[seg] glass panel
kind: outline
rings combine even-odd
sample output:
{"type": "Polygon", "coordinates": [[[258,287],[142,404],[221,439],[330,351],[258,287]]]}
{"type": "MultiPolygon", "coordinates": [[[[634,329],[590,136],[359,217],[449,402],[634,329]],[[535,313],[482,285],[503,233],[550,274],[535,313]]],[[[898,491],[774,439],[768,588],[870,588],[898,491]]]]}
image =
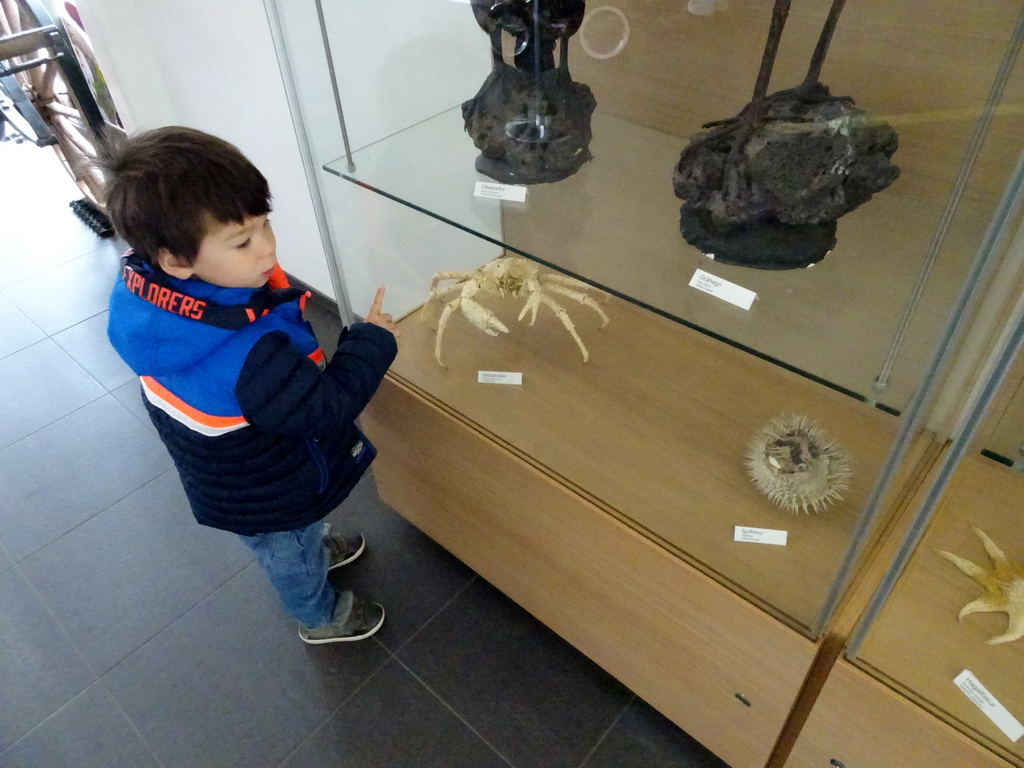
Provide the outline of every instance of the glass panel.
{"type": "MultiPolygon", "coordinates": [[[[1024,663],[1024,539],[1021,535],[1020,511],[1024,503],[1024,474],[987,455],[998,431],[1005,430],[1004,415],[1017,410],[1021,385],[1021,360],[1019,350],[1004,385],[995,397],[982,397],[989,414],[961,461],[940,466],[936,485],[923,488],[911,506],[923,528],[905,567],[874,619],[861,630],[864,639],[853,647],[854,662],[1017,766],[1024,756],[1024,680],[1019,671],[1024,663]],[[978,706],[987,695],[993,706],[978,706]]],[[[1009,325],[1020,342],[1021,318],[1019,306],[1009,325]]],[[[975,420],[965,419],[969,429],[975,420]]]]}
{"type": "MultiPolygon", "coordinates": [[[[839,118],[805,148],[798,142],[766,165],[770,174],[809,173],[778,188],[798,193],[872,155],[843,156],[822,173],[820,145],[848,147],[838,136],[885,122],[899,135],[899,178],[836,221],[835,245],[824,259],[800,269],[763,269],[724,263],[684,239],[672,175],[684,148],[704,123],[739,116],[754,95],[775,5],[767,0],[631,0],[587,9],[582,2],[488,2],[339,0],[323,10],[331,57],[324,54],[315,9],[294,0],[279,0],[307,133],[323,172],[319,182],[354,309],[367,304],[375,284],[387,283],[390,311],[405,315],[400,356],[392,371],[401,381],[792,626],[809,634],[849,546],[906,407],[986,231],[1020,149],[1024,114],[1024,79],[1011,42],[1022,10],[1014,0],[994,0],[983,8],[945,0],[900,4],[871,0],[842,9],[820,78],[836,96],[851,96],[870,118],[839,118]],[[500,297],[496,281],[474,298],[511,330],[495,339],[481,332],[450,290],[419,311],[438,271],[471,272],[501,255],[521,255],[586,283],[581,287],[546,279],[547,297],[565,305],[569,323],[543,304],[532,327],[518,320],[525,298],[500,297]],[[853,458],[849,487],[818,514],[793,514],[783,509],[794,485],[774,504],[749,478],[745,454],[794,476],[833,439],[853,458]],[[757,294],[748,310],[689,284],[699,270],[757,294]],[[804,414],[827,434],[764,435],[761,431],[773,418],[804,414]],[[329,72],[332,63],[352,142],[355,171],[343,155],[329,72]],[[527,190],[524,202],[475,195],[477,184],[512,180],[527,190]],[[737,528],[787,532],[786,547],[736,542],[737,528]],[[522,372],[522,387],[497,387],[478,383],[478,371],[522,372]],[[591,116],[582,91],[568,86],[563,64],[597,101],[591,116]],[[485,33],[473,12],[500,19],[501,34],[485,33]],[[492,123],[464,120],[494,98],[492,123]],[[504,164],[483,156],[472,138],[506,153],[504,164]],[[435,361],[435,342],[446,303],[443,343],[444,368],[435,361]],[[602,330],[599,313],[569,291],[587,293],[610,320],[602,330]],[[549,29],[533,28],[537,8],[549,29]],[[511,70],[527,73],[520,90],[511,70]],[[531,40],[555,37],[539,49],[531,40]]],[[[801,84],[833,5],[829,0],[797,0],[789,10],[767,93],[801,84]]],[[[782,230],[785,256],[824,253],[812,227],[796,237],[772,214],[769,231],[782,230]]],[[[736,246],[744,233],[731,228],[725,246],[757,261],[770,251],[760,228],[754,249],[736,246]]],[[[897,473],[896,488],[910,478],[930,439],[920,436],[897,473]]],[[[802,102],[823,102],[821,91],[801,92],[802,102]]],[[[796,506],[823,493],[799,491],[796,506]]],[[[826,491],[844,484],[824,475],[826,491]]]]}
{"type": "MultiPolygon", "coordinates": [[[[500,170],[485,176],[459,103],[357,151],[354,173],[343,159],[328,163],[325,169],[528,256],[863,397],[898,410],[906,404],[950,302],[977,247],[1019,147],[1017,138],[1024,127],[1020,66],[998,98],[995,117],[945,232],[937,232],[1016,22],[1020,5],[1009,0],[972,8],[942,0],[913,5],[872,2],[849,4],[840,15],[821,77],[835,95],[853,97],[867,119],[886,123],[899,135],[898,180],[838,220],[835,248],[812,268],[783,271],[730,266],[688,243],[680,233],[680,201],[673,193],[673,171],[683,149],[705,122],[736,116],[752,93],[772,15],[771,2],[683,4],[637,0],[586,12],[581,30],[569,38],[567,62],[575,82],[589,85],[598,105],[588,125],[594,136],[585,147],[594,157],[558,183],[530,183],[526,203],[473,199],[475,183],[504,176],[500,170]],[[883,391],[873,387],[923,265],[931,250],[937,258],[883,391]],[[759,298],[748,312],[687,286],[698,268],[755,292],[759,298]]],[[[803,78],[831,4],[823,0],[792,3],[768,90],[796,86],[803,78]]],[[[419,79],[451,80],[452,58],[435,56],[406,62],[419,79]]],[[[507,72],[516,43],[507,32],[502,63],[483,62],[476,75],[482,83],[492,66],[507,72]]],[[[399,89],[380,95],[382,104],[398,104],[408,97],[399,89]]],[[[818,235],[783,228],[787,236],[801,242],[818,235]]],[[[478,48],[489,53],[489,37],[478,29],[478,48]]],[[[878,154],[846,159],[850,163],[876,162],[878,154]]],[[[358,67],[358,60],[339,53],[345,67],[358,67]]],[[[758,238],[751,259],[771,244],[758,238]]],[[[531,3],[496,3],[500,6],[531,8],[531,3]]],[[[580,3],[549,3],[553,8],[584,6],[580,3]]],[[[450,14],[451,2],[434,1],[450,14]]],[[[390,26],[403,23],[388,12],[390,26]]],[[[508,100],[523,96],[511,89],[508,100]]]]}

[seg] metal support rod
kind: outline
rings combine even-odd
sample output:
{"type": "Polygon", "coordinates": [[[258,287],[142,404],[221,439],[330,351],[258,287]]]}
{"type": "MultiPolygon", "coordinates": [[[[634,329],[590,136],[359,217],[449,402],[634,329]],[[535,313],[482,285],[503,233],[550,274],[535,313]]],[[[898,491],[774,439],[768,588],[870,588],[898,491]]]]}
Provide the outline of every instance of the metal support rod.
{"type": "Polygon", "coordinates": [[[910,325],[923,295],[924,288],[937,258],[991,124],[1024,40],[1024,11],[1023,9],[983,108],[970,144],[960,167],[940,222],[933,236],[910,297],[881,369],[873,384],[877,390],[884,390],[888,385],[893,366],[902,349],[910,325]]]}
{"type": "Polygon", "coordinates": [[[781,38],[791,6],[791,0],[776,0],[773,9],[769,32],[766,42],[751,102],[759,106],[766,96],[781,38]]]}
{"type": "Polygon", "coordinates": [[[326,60],[339,124],[341,130],[347,164],[348,173],[354,173],[356,169],[350,144],[339,91],[335,66],[321,0],[314,0],[323,44],[326,56],[326,60]]]}
{"type": "Polygon", "coordinates": [[[988,405],[998,392],[1010,369],[1017,359],[1024,344],[1024,314],[1018,304],[1015,326],[1004,343],[992,372],[970,410],[965,429],[954,439],[941,466],[938,475],[881,584],[874,594],[868,607],[852,635],[847,650],[847,658],[855,658],[866,639],[867,633],[874,623],[911,557],[918,546],[935,512],[936,507],[980,425],[988,405]]]}
{"type": "Polygon", "coordinates": [[[324,248],[328,270],[342,322],[347,325],[352,324],[355,319],[349,300],[340,263],[334,248],[316,167],[313,158],[291,67],[287,44],[282,28],[275,0],[263,0],[272,37],[275,46],[285,92],[305,173],[310,190],[310,195],[322,243],[324,248]]]}
{"type": "Polygon", "coordinates": [[[831,585],[820,612],[812,627],[812,635],[818,636],[830,618],[883,509],[883,503],[911,442],[924,424],[927,415],[926,408],[954,351],[966,320],[980,299],[981,290],[996,265],[995,255],[997,248],[1019,212],[1024,194],[1024,153],[1022,153],[956,301],[919,386],[902,416],[897,436],[879,474],[851,540],[850,545],[831,585]]]}

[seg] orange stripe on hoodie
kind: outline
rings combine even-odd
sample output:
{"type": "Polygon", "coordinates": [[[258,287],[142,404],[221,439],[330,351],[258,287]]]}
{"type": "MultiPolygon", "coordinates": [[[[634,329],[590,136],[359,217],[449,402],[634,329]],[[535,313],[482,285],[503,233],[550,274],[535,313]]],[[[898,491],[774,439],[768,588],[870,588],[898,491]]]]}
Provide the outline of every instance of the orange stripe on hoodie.
{"type": "Polygon", "coordinates": [[[203,434],[214,436],[246,427],[249,422],[242,416],[216,416],[200,411],[179,398],[150,376],[141,376],[141,381],[148,400],[176,420],[203,434]]]}

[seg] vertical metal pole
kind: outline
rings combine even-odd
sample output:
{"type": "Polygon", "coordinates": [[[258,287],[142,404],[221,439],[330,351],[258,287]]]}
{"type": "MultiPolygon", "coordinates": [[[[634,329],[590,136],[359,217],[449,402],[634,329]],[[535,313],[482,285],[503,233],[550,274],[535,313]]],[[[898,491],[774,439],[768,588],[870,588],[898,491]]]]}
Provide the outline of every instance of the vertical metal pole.
{"type": "Polygon", "coordinates": [[[335,251],[321,191],[316,167],[313,158],[291,67],[287,44],[281,25],[276,0],[264,0],[265,8],[287,99],[316,218],[327,261],[328,270],[342,322],[348,326],[354,322],[355,316],[350,305],[340,264],[335,251]]]}
{"type": "Polygon", "coordinates": [[[993,371],[970,410],[965,427],[953,441],[942,464],[938,475],[890,567],[851,637],[846,656],[853,658],[858,654],[866,638],[867,633],[876,620],[895,585],[921,540],[935,512],[936,507],[980,425],[986,409],[998,392],[1000,387],[1024,346],[1024,314],[1020,301],[1017,308],[1015,327],[1004,343],[993,371]]]}
{"type": "Polygon", "coordinates": [[[812,627],[813,636],[818,636],[832,614],[875,525],[883,510],[883,501],[911,442],[923,425],[926,417],[925,407],[938,385],[941,376],[953,354],[956,342],[968,317],[980,298],[981,289],[995,266],[994,254],[1020,210],[1024,192],[1024,153],[1022,153],[951,313],[950,317],[910,404],[903,413],[897,436],[876,481],[864,511],[853,534],[851,543],[832,583],[821,610],[812,627]]]}
{"type": "Polygon", "coordinates": [[[909,300],[881,369],[874,382],[874,387],[878,392],[887,388],[892,369],[905,341],[908,330],[922,297],[925,285],[934,265],[987,134],[1024,40],[1024,9],[1022,11],[992,86],[948,199],[943,215],[933,237],[909,300]]]}
{"type": "Polygon", "coordinates": [[[341,129],[347,164],[348,172],[353,174],[356,170],[348,135],[337,80],[336,72],[321,0],[315,0],[315,4],[325,53],[328,71],[332,88],[338,120],[341,129]]]}

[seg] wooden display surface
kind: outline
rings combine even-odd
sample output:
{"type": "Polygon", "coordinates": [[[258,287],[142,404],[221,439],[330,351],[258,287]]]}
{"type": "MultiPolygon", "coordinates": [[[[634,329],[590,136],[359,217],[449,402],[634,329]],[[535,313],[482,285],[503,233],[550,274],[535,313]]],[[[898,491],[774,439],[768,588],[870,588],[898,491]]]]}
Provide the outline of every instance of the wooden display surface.
{"type": "Polygon", "coordinates": [[[816,646],[500,445],[496,440],[408,388],[389,374],[363,417],[363,426],[380,450],[374,473],[383,500],[735,768],[762,768],[768,760],[814,658],[816,646]]]}
{"type": "Polygon", "coordinates": [[[970,457],[963,462],[950,484],[926,534],[861,649],[858,662],[928,708],[951,720],[1017,765],[1024,765],[1024,740],[1013,743],[952,683],[955,677],[968,668],[1019,722],[1024,720],[1024,640],[992,646],[984,642],[1006,631],[1006,615],[1001,613],[974,614],[957,624],[958,610],[982,594],[982,588],[934,550],[947,550],[988,569],[990,562],[972,527],[981,528],[1012,560],[1024,561],[1024,540],[1021,535],[1021,510],[1024,505],[1024,476],[983,457],[970,457]]]}
{"type": "Polygon", "coordinates": [[[1011,765],[852,665],[843,660],[835,665],[786,763],[785,768],[825,768],[839,764],[851,768],[1010,768],[1011,765]]]}
{"type": "Polygon", "coordinates": [[[602,330],[593,311],[574,305],[570,310],[591,357],[585,365],[571,337],[545,308],[533,327],[515,320],[521,301],[484,299],[504,320],[512,332],[495,339],[484,335],[456,311],[446,330],[442,368],[433,360],[434,328],[440,306],[428,308],[426,323],[414,315],[403,321],[399,355],[391,371],[397,380],[611,514],[644,533],[797,629],[810,625],[818,613],[896,430],[896,418],[819,384],[614,297],[604,305],[611,322],[602,330]],[[757,491],[746,475],[744,453],[747,442],[771,417],[795,413],[808,415],[851,453],[855,463],[853,485],[846,498],[820,515],[795,515],[779,509],[757,491]],[[788,531],[788,546],[734,543],[736,525],[788,531]],[[477,384],[479,370],[523,372],[523,386],[477,384]]]}

